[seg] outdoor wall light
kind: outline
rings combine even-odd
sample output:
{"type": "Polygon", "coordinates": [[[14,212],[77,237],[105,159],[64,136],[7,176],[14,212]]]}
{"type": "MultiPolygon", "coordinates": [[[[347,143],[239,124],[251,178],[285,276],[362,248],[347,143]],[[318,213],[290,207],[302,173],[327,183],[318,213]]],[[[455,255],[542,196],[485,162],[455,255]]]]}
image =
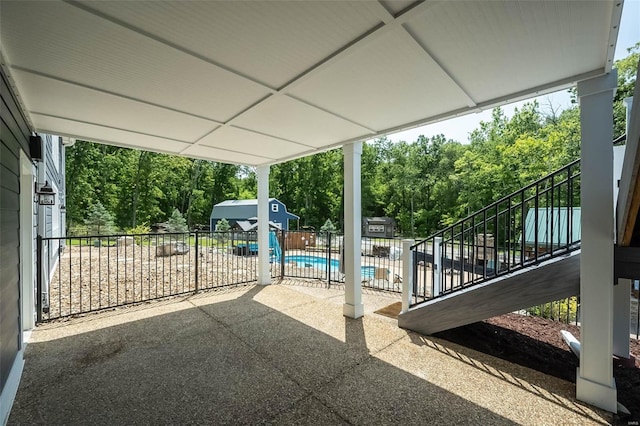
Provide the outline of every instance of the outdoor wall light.
{"type": "Polygon", "coordinates": [[[38,189],[36,184],[36,192],[38,196],[38,205],[55,205],[55,192],[51,186],[49,185],[48,181],[45,181],[45,184],[39,187],[38,189]]]}

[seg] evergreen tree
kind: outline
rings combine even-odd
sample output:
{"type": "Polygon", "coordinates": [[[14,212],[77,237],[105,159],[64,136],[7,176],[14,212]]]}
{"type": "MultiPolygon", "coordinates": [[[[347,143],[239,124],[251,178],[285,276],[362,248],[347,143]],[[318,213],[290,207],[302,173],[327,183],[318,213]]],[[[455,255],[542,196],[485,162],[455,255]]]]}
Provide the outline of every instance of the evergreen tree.
{"type": "Polygon", "coordinates": [[[222,218],[216,223],[215,227],[215,231],[221,232],[225,232],[229,231],[230,227],[230,225],[228,221],[224,218],[222,218]]]}
{"type": "Polygon", "coordinates": [[[332,222],[330,219],[327,219],[320,229],[320,231],[325,232],[334,232],[336,231],[336,227],[332,222]]]}
{"type": "Polygon", "coordinates": [[[108,235],[114,233],[115,227],[112,216],[101,203],[98,201],[90,206],[85,222],[89,229],[88,230],[91,235],[108,235]]]}
{"type": "Polygon", "coordinates": [[[188,227],[185,219],[182,214],[178,209],[174,209],[170,217],[167,222],[167,231],[174,233],[183,233],[188,232],[188,227]]]}

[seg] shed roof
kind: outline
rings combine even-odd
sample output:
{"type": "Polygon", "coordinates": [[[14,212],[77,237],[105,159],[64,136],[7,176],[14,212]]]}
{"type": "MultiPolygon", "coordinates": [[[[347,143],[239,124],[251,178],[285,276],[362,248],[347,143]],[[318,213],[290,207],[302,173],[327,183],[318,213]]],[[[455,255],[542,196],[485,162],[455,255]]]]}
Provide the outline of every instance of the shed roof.
{"type": "Polygon", "coordinates": [[[0,61],[10,75],[27,118],[36,131],[142,149],[237,164],[258,165],[273,164],[353,142],[481,110],[565,88],[580,80],[610,72],[624,2],[618,0],[533,2],[521,0],[483,1],[287,1],[119,2],[115,1],[0,1],[0,61]]]}
{"type": "MultiPolygon", "coordinates": [[[[581,208],[577,207],[570,208],[564,207],[557,207],[555,208],[539,208],[537,229],[538,237],[538,244],[546,245],[551,244],[555,246],[567,244],[567,235],[571,235],[570,243],[576,242],[580,241],[581,233],[581,208]],[[553,233],[552,230],[552,221],[553,223],[553,233]]],[[[536,233],[536,223],[535,219],[536,209],[529,209],[525,221],[525,243],[531,245],[535,243],[536,233]]]]}
{"type": "Polygon", "coordinates": [[[370,222],[389,223],[395,223],[394,219],[390,217],[365,217],[364,216],[363,221],[370,222]]]}
{"type": "MultiPolygon", "coordinates": [[[[248,199],[246,200],[226,200],[214,205],[210,218],[213,219],[247,219],[256,218],[257,214],[257,199],[248,199]]],[[[286,219],[295,220],[299,219],[299,216],[286,211],[286,206],[280,201],[275,198],[270,198],[269,203],[275,201],[284,207],[284,212],[280,212],[281,215],[286,215],[286,219]]]]}

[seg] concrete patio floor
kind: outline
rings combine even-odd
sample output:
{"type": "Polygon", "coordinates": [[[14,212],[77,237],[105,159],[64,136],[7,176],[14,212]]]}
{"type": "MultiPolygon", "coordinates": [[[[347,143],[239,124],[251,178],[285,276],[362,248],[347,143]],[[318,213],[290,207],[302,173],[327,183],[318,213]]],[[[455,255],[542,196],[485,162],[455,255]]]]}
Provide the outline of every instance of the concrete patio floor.
{"type": "Polygon", "coordinates": [[[32,334],[25,354],[26,366],[8,424],[93,424],[97,425],[136,424],[422,424],[601,424],[611,422],[611,415],[576,401],[574,384],[447,342],[398,329],[396,321],[372,312],[400,299],[398,295],[364,291],[365,317],[356,321],[342,316],[342,289],[326,289],[323,284],[290,281],[276,285],[239,287],[146,304],[39,326],[32,334]]]}

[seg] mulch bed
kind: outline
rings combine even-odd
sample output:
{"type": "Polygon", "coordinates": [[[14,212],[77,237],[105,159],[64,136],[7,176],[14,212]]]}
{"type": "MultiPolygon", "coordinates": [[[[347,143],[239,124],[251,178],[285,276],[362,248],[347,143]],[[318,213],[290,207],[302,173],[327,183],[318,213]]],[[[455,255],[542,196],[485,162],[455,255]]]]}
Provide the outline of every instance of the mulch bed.
{"type": "MultiPolygon", "coordinates": [[[[435,336],[496,357],[572,382],[576,382],[576,370],[579,360],[570,350],[562,338],[559,331],[566,330],[570,332],[579,340],[579,327],[532,316],[526,316],[510,313],[465,326],[435,334],[435,336]]],[[[640,341],[631,338],[631,353],[636,357],[635,366],[626,366],[614,360],[614,375],[616,382],[619,402],[631,412],[631,416],[618,415],[613,418],[617,424],[626,424],[640,419],[640,350],[640,341]]]]}

